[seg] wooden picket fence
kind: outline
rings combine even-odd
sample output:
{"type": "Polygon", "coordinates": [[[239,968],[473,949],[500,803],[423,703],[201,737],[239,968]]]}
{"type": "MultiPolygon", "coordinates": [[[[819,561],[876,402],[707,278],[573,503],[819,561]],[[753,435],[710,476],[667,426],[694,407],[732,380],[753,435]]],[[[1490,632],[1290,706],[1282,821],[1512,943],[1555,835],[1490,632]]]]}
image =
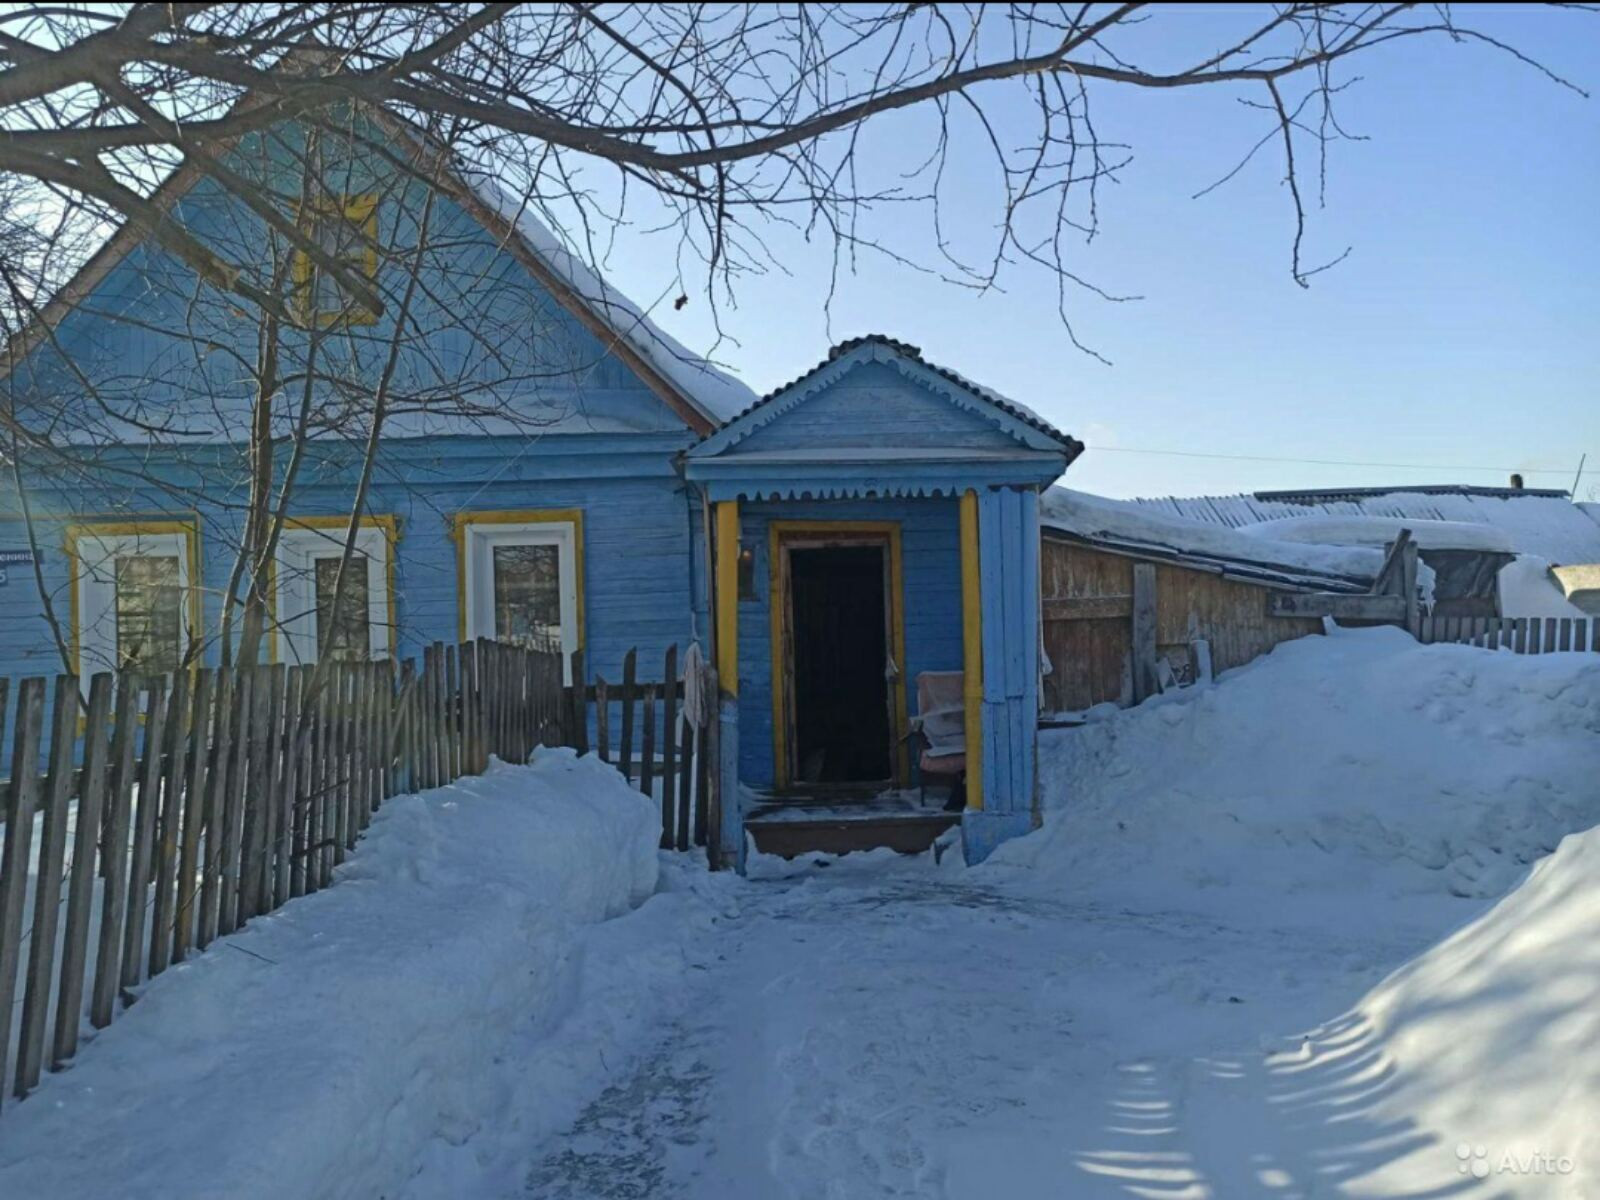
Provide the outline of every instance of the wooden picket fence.
{"type": "MultiPolygon", "coordinates": [[[[682,719],[686,686],[679,667],[679,650],[675,644],[665,651],[661,682],[640,682],[637,677],[637,649],[629,650],[624,658],[621,682],[611,683],[599,676],[577,696],[572,688],[566,690],[575,715],[569,723],[573,746],[586,753],[591,722],[594,730],[594,751],[646,795],[661,799],[661,848],[686,851],[692,846],[706,846],[713,805],[711,764],[715,759],[715,720],[708,720],[702,729],[691,719],[682,719]]],[[[705,668],[702,674],[702,695],[715,697],[715,671],[705,668]]],[[[574,670],[573,678],[582,678],[581,670],[574,670]]]]}
{"type": "Polygon", "coordinates": [[[1600,651],[1600,618],[1540,618],[1442,617],[1429,614],[1421,617],[1418,638],[1425,643],[1465,643],[1491,649],[1504,648],[1527,654],[1575,651],[1600,651]]]}
{"type": "Polygon", "coordinates": [[[84,1015],[96,1029],[109,1025],[140,983],[290,899],[325,888],[384,799],[483,771],[491,756],[524,763],[535,746],[569,740],[574,689],[562,687],[560,656],[484,641],[428,648],[420,668],[412,661],[192,670],[165,677],[96,674],[84,699],[74,676],[0,681],[0,731],[10,729],[11,779],[0,791],[0,1085],[9,1059],[11,1091],[20,1098],[38,1084],[43,1069],[59,1070],[76,1052],[84,1015]],[[24,928],[36,821],[39,835],[31,917],[24,928]]]}

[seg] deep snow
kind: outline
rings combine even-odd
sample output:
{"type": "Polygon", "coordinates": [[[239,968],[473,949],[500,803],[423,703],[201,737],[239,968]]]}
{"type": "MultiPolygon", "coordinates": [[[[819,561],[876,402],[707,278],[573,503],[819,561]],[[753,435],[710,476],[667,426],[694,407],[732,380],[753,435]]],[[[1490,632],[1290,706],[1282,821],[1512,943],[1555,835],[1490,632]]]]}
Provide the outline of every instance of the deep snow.
{"type": "Polygon", "coordinates": [[[413,1173],[415,1149],[429,1138],[473,1129],[493,1100],[477,1084],[515,1032],[554,1025],[573,1004],[581,945],[593,925],[642,901],[656,888],[659,816],[655,806],[597,761],[551,750],[530,767],[493,766],[487,775],[386,803],[332,887],[280,909],[153,980],[119,1021],[86,1041],[71,1065],[0,1119],[0,1196],[67,1198],[376,1197],[413,1173]]]}
{"type": "MultiPolygon", "coordinates": [[[[161,1194],[244,1194],[270,1179],[281,1196],[626,1198],[1121,1197],[1592,1197],[1600,1193],[1600,1071],[1592,1061],[1600,1023],[1600,831],[1561,838],[1600,820],[1600,655],[1517,656],[1458,646],[1418,646],[1389,629],[1292,642],[1217,683],[1043,736],[1046,826],[976,868],[884,853],[788,863],[756,857],[747,881],[665,855],[657,893],[630,911],[627,900],[650,881],[647,803],[635,822],[615,773],[563,756],[539,766],[593,791],[593,811],[640,838],[580,910],[581,929],[560,919],[560,961],[531,960],[552,938],[533,912],[588,871],[597,846],[587,836],[547,848],[519,823],[574,815],[501,796],[505,811],[430,797],[383,816],[419,834],[394,838],[394,851],[432,844],[414,885],[400,853],[375,855],[420,934],[452,948],[428,968],[406,951],[347,978],[331,966],[286,1015],[262,965],[199,960],[219,975],[166,988],[167,1015],[153,1003],[169,972],[65,1074],[0,1122],[0,1195],[126,1195],[127,1159],[178,1162],[179,1182],[215,1181],[216,1189],[161,1194]],[[226,1045],[293,1063],[260,1073],[213,1054],[209,1072],[125,1079],[167,1061],[138,1032],[140,1016],[183,1048],[226,1045]],[[449,869],[453,848],[488,840],[487,900],[449,869]],[[369,1038],[361,1032],[386,1005],[430,1019],[369,1038]],[[419,829],[485,817],[476,834],[431,838],[419,829]],[[87,1165],[65,1166],[50,1145],[83,1145],[87,1165]],[[216,1029],[175,1030],[176,1012],[207,1017],[216,1029]],[[314,1179],[302,1158],[343,1146],[314,1179]],[[532,884],[513,864],[532,858],[550,879],[532,884]],[[17,1163],[17,1139],[38,1157],[17,1163]]],[[[320,923],[308,902],[244,936],[308,957],[320,923]]],[[[318,897],[331,908],[355,881],[318,897]]]]}
{"type": "MultiPolygon", "coordinates": [[[[1600,954],[1588,933],[1600,916],[1600,833],[1572,838],[1516,885],[1564,833],[1600,821],[1600,657],[1519,657],[1456,646],[1421,647],[1391,630],[1305,639],[1203,690],[1048,735],[1044,768],[1052,805],[1045,828],[973,870],[882,853],[835,860],[754,860],[751,881],[673,874],[673,896],[702,920],[625,981],[653,1018],[598,1041],[579,1028],[561,1053],[604,1057],[605,1084],[553,1135],[514,1121],[433,1150],[402,1196],[598,1198],[1143,1197],[1483,1196],[1574,1199],[1600,1187],[1600,1081],[1584,1050],[1600,1031],[1600,954]]],[[[535,1078],[548,1053],[532,1044],[506,1075],[535,1078]]]]}

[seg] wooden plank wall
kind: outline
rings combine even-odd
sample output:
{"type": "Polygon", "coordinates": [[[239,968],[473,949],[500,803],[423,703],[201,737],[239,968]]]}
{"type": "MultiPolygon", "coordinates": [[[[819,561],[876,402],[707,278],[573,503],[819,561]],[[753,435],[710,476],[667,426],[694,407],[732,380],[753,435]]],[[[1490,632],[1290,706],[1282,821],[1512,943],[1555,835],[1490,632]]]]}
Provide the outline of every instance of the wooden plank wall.
{"type": "MultiPolygon", "coordinates": [[[[1045,683],[1047,708],[1057,711],[1079,710],[1104,701],[1127,705],[1136,699],[1133,673],[1135,566],[1141,560],[1047,537],[1042,542],[1042,606],[1045,648],[1053,668],[1045,683]]],[[[1201,638],[1210,644],[1213,671],[1219,672],[1243,665],[1280,643],[1320,631],[1318,619],[1272,617],[1266,612],[1269,589],[1202,571],[1158,562],[1153,564],[1155,585],[1155,654],[1166,657],[1180,673],[1189,667],[1190,644],[1201,638]]]]}

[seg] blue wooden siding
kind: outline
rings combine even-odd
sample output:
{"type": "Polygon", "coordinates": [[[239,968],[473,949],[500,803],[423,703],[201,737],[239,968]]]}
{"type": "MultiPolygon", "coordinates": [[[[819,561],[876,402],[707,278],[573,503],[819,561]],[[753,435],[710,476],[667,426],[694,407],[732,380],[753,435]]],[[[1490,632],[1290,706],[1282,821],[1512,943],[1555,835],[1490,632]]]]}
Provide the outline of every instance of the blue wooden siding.
{"type": "MultiPolygon", "coordinates": [[[[626,649],[639,647],[641,678],[658,678],[665,646],[691,638],[690,502],[673,460],[694,439],[681,420],[605,344],[560,305],[511,252],[452,199],[434,198],[426,258],[393,388],[401,409],[388,426],[367,512],[397,517],[395,612],[401,657],[459,634],[457,549],[448,520],[461,511],[575,508],[584,512],[584,619],[589,670],[617,676],[626,649]],[[447,400],[485,409],[482,421],[406,410],[447,400]],[[516,423],[492,415],[501,406],[518,414],[516,423]]],[[[13,376],[24,411],[30,397],[53,412],[66,405],[80,416],[68,430],[83,445],[33,469],[27,480],[47,590],[65,629],[72,595],[62,535],[69,522],[193,518],[199,532],[204,631],[215,635],[248,501],[248,463],[236,439],[253,392],[246,365],[256,361],[258,329],[225,299],[198,287],[188,267],[148,242],[118,262],[13,376]],[[106,443],[145,440],[131,425],[101,416],[82,383],[89,378],[118,415],[171,425],[157,450],[106,443]]],[[[420,183],[397,176],[380,153],[356,150],[345,191],[378,191],[379,237],[392,254],[378,281],[390,308],[382,319],[323,341],[321,371],[372,387],[386,358],[423,197],[420,183]]],[[[315,441],[295,485],[294,516],[344,515],[352,499],[365,433],[359,421],[329,420],[335,431],[315,441]]],[[[0,594],[0,674],[53,673],[60,663],[29,568],[12,568],[0,594]]],[[[271,243],[261,222],[204,179],[175,208],[188,231],[234,260],[260,268],[271,243]]],[[[299,135],[292,125],[244,138],[233,153],[233,168],[254,178],[281,168],[299,135]]],[[[0,483],[0,550],[27,547],[20,507],[8,474],[0,483]]],[[[305,334],[283,332],[285,374],[304,366],[305,334]]],[[[285,413],[298,405],[297,392],[279,401],[285,413]]]]}
{"type": "MultiPolygon", "coordinates": [[[[596,418],[605,425],[658,433],[682,427],[681,422],[601,341],[558,303],[510,252],[463,207],[442,194],[434,200],[422,270],[393,387],[410,404],[455,398],[488,410],[507,404],[532,415],[531,434],[547,419],[596,418]]],[[[198,285],[190,269],[148,241],[130,252],[59,325],[54,342],[40,346],[15,372],[19,408],[27,410],[30,393],[52,407],[75,403],[79,423],[112,440],[140,440],[140,435],[86,401],[81,380],[90,378],[118,413],[147,422],[173,421],[163,440],[216,440],[233,435],[227,418],[237,419],[252,397],[248,365],[257,361],[257,326],[226,297],[198,285]]],[[[423,184],[397,175],[388,161],[369,149],[356,151],[347,190],[378,193],[379,241],[387,248],[377,284],[387,309],[377,322],[322,339],[317,367],[325,375],[374,383],[387,356],[424,205],[423,184]]],[[[265,225],[208,180],[199,181],[177,204],[174,212],[194,236],[250,269],[267,272],[273,257],[265,225]]],[[[292,125],[250,136],[232,153],[233,168],[259,178],[287,159],[280,145],[297,141],[292,125]]],[[[304,365],[306,334],[287,327],[282,333],[283,373],[290,377],[304,365]]],[[[417,433],[442,432],[437,419],[401,414],[394,425],[417,433]]]]}
{"type": "Polygon", "coordinates": [[[769,525],[772,520],[863,520],[899,522],[901,530],[907,664],[900,664],[907,686],[908,712],[915,716],[915,677],[921,671],[962,669],[959,529],[954,499],[885,499],[741,504],[741,544],[754,552],[756,599],[739,602],[739,770],[741,782],[763,788],[774,783],[769,554],[769,525]]]}
{"type": "MultiPolygon", "coordinates": [[[[386,445],[368,511],[398,518],[395,587],[400,657],[415,655],[431,640],[456,641],[459,631],[457,548],[449,520],[460,512],[576,508],[583,513],[586,656],[590,669],[617,678],[627,649],[639,648],[641,678],[659,678],[662,653],[675,641],[685,648],[692,637],[690,526],[695,516],[686,487],[670,467],[673,449],[687,441],[687,433],[670,438],[553,437],[523,448],[520,459],[508,465],[505,443],[492,439],[454,439],[386,445]]],[[[32,496],[47,590],[64,627],[70,610],[70,581],[62,534],[72,520],[195,519],[199,527],[205,627],[212,632],[220,626],[221,600],[242,530],[241,493],[228,498],[224,486],[197,486],[189,509],[173,509],[165,490],[155,486],[55,493],[40,487],[32,496]]],[[[59,662],[29,567],[12,567],[0,597],[0,674],[53,673],[59,662]]],[[[308,472],[293,509],[296,516],[345,515],[351,498],[350,462],[329,461],[308,472]]],[[[0,549],[26,549],[26,529],[19,519],[0,520],[0,549]]],[[[162,474],[180,478],[218,463],[213,453],[202,464],[172,462],[162,474]]],[[[206,659],[215,663],[220,650],[213,644],[206,659]]]]}
{"type": "Polygon", "coordinates": [[[857,365],[815,395],[807,397],[777,419],[758,428],[736,444],[736,453],[802,449],[862,447],[890,452],[895,447],[919,448],[936,447],[1015,450],[1018,444],[992,422],[930,391],[885,362],[867,361],[857,365]]]}

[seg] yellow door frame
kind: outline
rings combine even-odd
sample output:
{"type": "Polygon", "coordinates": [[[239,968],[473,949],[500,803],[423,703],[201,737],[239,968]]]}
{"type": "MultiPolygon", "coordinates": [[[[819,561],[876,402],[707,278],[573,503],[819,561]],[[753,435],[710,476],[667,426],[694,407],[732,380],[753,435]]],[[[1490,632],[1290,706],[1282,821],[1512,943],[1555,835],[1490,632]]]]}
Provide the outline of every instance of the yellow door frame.
{"type": "Polygon", "coordinates": [[[982,717],[983,683],[982,624],[978,497],[970,488],[962,493],[959,503],[959,526],[961,557],[963,639],[963,691],[967,809],[975,811],[983,810],[982,717]]]}
{"type": "Polygon", "coordinates": [[[891,760],[896,786],[909,786],[909,768],[904,597],[901,527],[900,521],[841,521],[793,519],[769,522],[769,613],[775,785],[780,790],[792,786],[790,723],[793,717],[791,595],[787,550],[797,545],[812,546],[879,544],[887,548],[886,604],[889,626],[889,644],[899,676],[890,687],[891,760]]]}

